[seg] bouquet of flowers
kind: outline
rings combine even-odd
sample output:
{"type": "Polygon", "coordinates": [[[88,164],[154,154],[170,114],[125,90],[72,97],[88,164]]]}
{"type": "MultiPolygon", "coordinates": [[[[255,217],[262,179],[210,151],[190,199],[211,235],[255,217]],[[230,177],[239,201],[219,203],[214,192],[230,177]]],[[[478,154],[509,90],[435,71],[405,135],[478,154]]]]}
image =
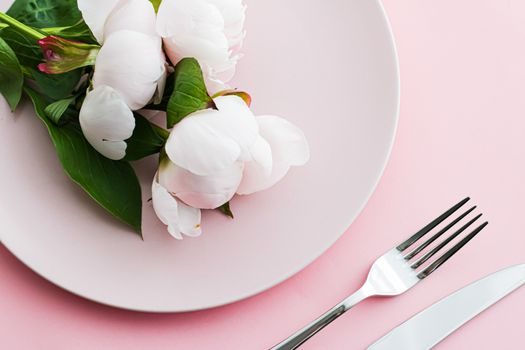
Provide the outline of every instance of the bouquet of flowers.
{"type": "Polygon", "coordinates": [[[102,207],[141,234],[142,199],[140,186],[132,166],[132,161],[158,154],[158,168],[152,181],[152,208],[174,238],[201,235],[201,209],[218,209],[233,218],[229,202],[236,194],[247,195],[269,188],[282,179],[291,167],[305,164],[309,158],[308,144],[301,130],[284,119],[273,115],[255,116],[250,108],[251,98],[248,93],[233,89],[227,85],[234,75],[245,33],[244,26],[246,7],[240,0],[16,0],[8,11],[0,14],[0,92],[14,112],[24,95],[31,101],[38,117],[47,129],[59,159],[67,175],[102,207]],[[162,123],[153,123],[144,110],[162,111],[162,123]]]}

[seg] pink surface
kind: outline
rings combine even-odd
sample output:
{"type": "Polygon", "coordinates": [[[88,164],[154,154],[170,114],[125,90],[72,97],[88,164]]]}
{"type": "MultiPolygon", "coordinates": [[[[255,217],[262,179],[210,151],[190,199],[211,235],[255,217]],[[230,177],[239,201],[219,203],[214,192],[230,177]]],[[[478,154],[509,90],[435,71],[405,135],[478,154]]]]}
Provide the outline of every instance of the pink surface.
{"type": "MultiPolygon", "coordinates": [[[[520,219],[525,197],[525,137],[524,99],[525,63],[525,3],[518,1],[431,1],[384,0],[397,40],[401,65],[402,89],[402,109],[398,135],[390,163],[378,188],[363,213],[335,246],[303,272],[267,292],[236,304],[212,310],[188,314],[162,315],[133,313],[98,305],[67,293],[36,276],[0,247],[0,342],[2,348],[33,349],[265,349],[314,317],[358,287],[365,277],[368,267],[376,257],[458,198],[469,195],[479,204],[491,224],[465,251],[423,283],[404,295],[393,299],[370,300],[350,312],[305,345],[303,349],[362,349],[415,312],[469,282],[503,267],[525,261],[525,236],[520,219]]],[[[457,332],[438,347],[442,349],[466,349],[519,348],[522,343],[522,322],[525,318],[525,290],[519,290],[457,332]]]]}

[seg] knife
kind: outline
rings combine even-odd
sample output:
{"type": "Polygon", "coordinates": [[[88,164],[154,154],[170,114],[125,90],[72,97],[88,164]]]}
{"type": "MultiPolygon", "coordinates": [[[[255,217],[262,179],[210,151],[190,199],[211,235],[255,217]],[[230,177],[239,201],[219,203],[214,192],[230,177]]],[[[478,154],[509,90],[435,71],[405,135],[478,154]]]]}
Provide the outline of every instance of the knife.
{"type": "Polygon", "coordinates": [[[419,350],[430,349],[468,321],[525,283],[525,264],[521,264],[498,271],[465,287],[442,299],[414,316],[394,329],[369,347],[368,350],[419,350]]]}

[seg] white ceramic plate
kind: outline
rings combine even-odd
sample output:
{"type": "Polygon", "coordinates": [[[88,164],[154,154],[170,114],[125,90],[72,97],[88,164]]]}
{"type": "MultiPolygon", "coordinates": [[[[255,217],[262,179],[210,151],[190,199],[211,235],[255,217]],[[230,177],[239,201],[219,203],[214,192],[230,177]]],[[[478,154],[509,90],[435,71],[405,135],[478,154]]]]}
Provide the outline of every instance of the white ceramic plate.
{"type": "MultiPolygon", "coordinates": [[[[284,181],[264,193],[235,199],[231,205],[237,218],[230,220],[217,213],[206,213],[203,218],[203,236],[197,239],[172,240],[157,220],[147,199],[155,162],[152,158],[137,164],[144,189],[143,241],[96,206],[63,174],[45,130],[26,103],[16,115],[11,115],[2,100],[0,114],[0,237],[3,244],[23,262],[43,277],[72,292],[95,301],[127,309],[161,312],[175,312],[208,308],[236,301],[268,289],[304,268],[334,243],[358,215],[376,186],[386,164],[395,134],[399,100],[399,79],[395,48],[388,22],[378,0],[334,0],[328,1],[280,0],[248,1],[247,41],[234,86],[252,93],[256,114],[280,114],[300,126],[306,133],[310,143],[312,156],[308,166],[292,170],[284,181]]],[[[3,0],[0,4],[5,10],[11,2],[3,0]]]]}

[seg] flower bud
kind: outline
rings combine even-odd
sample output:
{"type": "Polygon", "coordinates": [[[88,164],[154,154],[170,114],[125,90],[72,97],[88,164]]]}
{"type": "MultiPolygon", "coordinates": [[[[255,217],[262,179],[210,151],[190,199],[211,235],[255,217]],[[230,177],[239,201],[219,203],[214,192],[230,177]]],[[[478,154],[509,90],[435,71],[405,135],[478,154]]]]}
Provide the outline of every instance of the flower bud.
{"type": "Polygon", "coordinates": [[[94,65],[98,53],[101,48],[97,45],[93,45],[69,40],[55,36],[48,36],[37,41],[42,51],[45,62],[38,65],[38,69],[42,72],[49,74],[59,74],[64,73],[86,66],[94,65]]]}

